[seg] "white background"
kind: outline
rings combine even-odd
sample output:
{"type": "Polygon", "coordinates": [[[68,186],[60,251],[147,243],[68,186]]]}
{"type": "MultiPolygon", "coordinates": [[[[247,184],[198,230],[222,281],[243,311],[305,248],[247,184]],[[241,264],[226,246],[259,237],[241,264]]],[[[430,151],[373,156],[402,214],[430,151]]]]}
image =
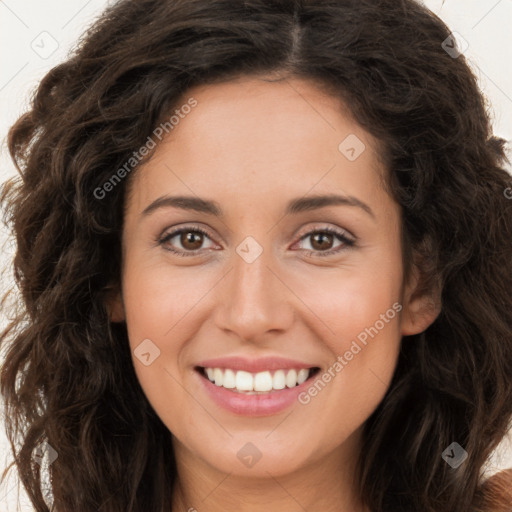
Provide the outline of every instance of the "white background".
{"type": "MultiPolygon", "coordinates": [[[[68,52],[84,29],[102,10],[108,3],[104,0],[69,0],[65,1],[49,0],[2,0],[0,4],[0,137],[2,141],[2,152],[0,156],[0,182],[15,172],[5,150],[5,138],[8,128],[25,109],[29,95],[38,82],[51,67],[64,60],[68,52]]],[[[451,29],[461,35],[470,44],[465,54],[478,77],[481,88],[488,99],[496,134],[510,141],[512,137],[512,42],[510,34],[510,27],[512,20],[512,0],[444,0],[427,0],[422,2],[449,25],[451,29]]],[[[0,512],[28,511],[32,510],[26,498],[21,492],[19,506],[16,480],[12,471],[7,481],[0,485],[0,512]]],[[[488,474],[505,467],[512,467],[512,440],[505,439],[489,466],[488,474]]],[[[3,426],[0,422],[0,474],[10,459],[3,426]]],[[[12,253],[4,244],[6,234],[2,225],[0,233],[1,254],[0,267],[4,268],[10,264],[12,253]]],[[[0,315],[0,326],[5,325],[5,318],[0,315]]],[[[2,292],[9,283],[3,282],[2,292]]]]}

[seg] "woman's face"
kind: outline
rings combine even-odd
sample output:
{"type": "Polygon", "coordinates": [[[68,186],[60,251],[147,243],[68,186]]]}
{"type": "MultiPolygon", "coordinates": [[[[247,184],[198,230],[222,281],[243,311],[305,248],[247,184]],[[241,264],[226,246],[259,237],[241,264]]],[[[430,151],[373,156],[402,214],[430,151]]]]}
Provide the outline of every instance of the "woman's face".
{"type": "Polygon", "coordinates": [[[344,113],[339,101],[321,92],[310,83],[296,79],[275,83],[246,78],[189,90],[182,100],[194,108],[179,108],[179,121],[156,149],[153,158],[133,176],[123,231],[122,299],[110,309],[113,321],[126,320],[135,370],[145,394],[159,417],[173,434],[178,460],[191,460],[226,473],[254,476],[281,475],[330,458],[338,463],[356,456],[362,425],[384,397],[395,367],[402,335],[423,331],[434,317],[417,317],[418,298],[410,299],[413,288],[403,283],[399,207],[381,186],[384,171],[377,157],[374,139],[344,113]]]}

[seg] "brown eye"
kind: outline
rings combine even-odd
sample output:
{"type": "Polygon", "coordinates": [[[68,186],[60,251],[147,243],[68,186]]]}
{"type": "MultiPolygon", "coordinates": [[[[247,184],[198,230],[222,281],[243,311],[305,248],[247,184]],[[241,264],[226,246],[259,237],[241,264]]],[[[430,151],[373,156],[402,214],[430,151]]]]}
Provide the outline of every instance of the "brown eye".
{"type": "Polygon", "coordinates": [[[194,231],[187,231],[181,233],[180,238],[180,242],[183,248],[187,250],[196,250],[200,248],[203,242],[204,235],[202,233],[194,231]]]}
{"type": "Polygon", "coordinates": [[[310,236],[312,242],[311,246],[315,249],[322,251],[322,250],[326,250],[331,248],[335,237],[331,233],[318,232],[310,236]]]}
{"type": "Polygon", "coordinates": [[[348,232],[335,230],[331,228],[324,228],[315,230],[308,233],[301,238],[300,242],[303,243],[309,244],[309,247],[304,248],[306,255],[316,257],[330,256],[341,252],[342,251],[355,246],[355,240],[349,237],[348,232]]]}
{"type": "Polygon", "coordinates": [[[194,256],[206,248],[213,248],[213,243],[208,233],[198,228],[189,228],[185,227],[168,233],[157,242],[167,250],[181,256],[194,256]],[[209,241],[212,245],[204,247],[205,241],[209,241]]]}

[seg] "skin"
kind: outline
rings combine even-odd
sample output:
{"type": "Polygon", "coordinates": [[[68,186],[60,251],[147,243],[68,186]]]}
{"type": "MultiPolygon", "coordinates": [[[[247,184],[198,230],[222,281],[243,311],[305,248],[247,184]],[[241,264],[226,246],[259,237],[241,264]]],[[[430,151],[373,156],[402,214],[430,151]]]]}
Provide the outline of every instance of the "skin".
{"type": "Polygon", "coordinates": [[[123,230],[123,265],[121,291],[108,305],[112,321],[126,321],[136,374],[150,403],[172,433],[179,476],[173,491],[173,510],[260,512],[274,510],[285,512],[310,510],[363,512],[354,478],[354,465],[360,453],[362,426],[384,397],[395,368],[402,336],[422,332],[433,322],[440,309],[430,307],[432,296],[414,294],[419,276],[415,269],[408,284],[403,280],[400,208],[382,187],[383,167],[379,160],[376,141],[351,119],[341,103],[309,82],[297,79],[269,83],[252,76],[187,91],[182,104],[192,96],[199,103],[156,148],[153,157],[131,177],[123,230]],[[402,308],[306,406],[297,402],[281,413],[257,418],[239,416],[220,408],[203,392],[193,368],[202,360],[230,355],[288,357],[310,362],[326,371],[364,329],[374,325],[397,301],[402,308]],[[166,206],[142,216],[143,209],[165,194],[195,196],[216,201],[225,213],[223,217],[166,206]],[[358,206],[336,205],[284,216],[285,207],[291,199],[334,193],[355,197],[371,208],[373,216],[358,206]],[[163,247],[155,241],[177,227],[200,226],[210,235],[197,234],[192,244],[176,236],[163,247]],[[367,147],[355,161],[348,160],[337,148],[349,134],[355,134],[367,147]],[[235,250],[246,236],[252,236],[264,250],[253,263],[247,263],[235,250]],[[146,338],[159,348],[161,354],[147,367],[132,352],[146,338]],[[327,233],[323,245],[315,244],[315,231],[328,227],[347,232],[356,245],[349,247],[327,233]],[[260,460],[250,468],[241,463],[236,454],[249,441],[263,454],[260,460]],[[166,250],[165,246],[184,252],[197,254],[182,258],[166,250]],[[342,248],[337,254],[321,257],[320,252],[342,248]]]}

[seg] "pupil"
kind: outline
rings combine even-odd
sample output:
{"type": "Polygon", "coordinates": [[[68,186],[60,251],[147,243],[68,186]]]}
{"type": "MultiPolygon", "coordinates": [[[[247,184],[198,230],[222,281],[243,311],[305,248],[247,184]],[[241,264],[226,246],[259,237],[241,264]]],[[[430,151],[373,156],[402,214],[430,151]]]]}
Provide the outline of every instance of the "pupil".
{"type": "Polygon", "coordinates": [[[200,247],[202,242],[202,234],[195,232],[185,232],[187,233],[182,233],[181,238],[181,242],[183,247],[187,247],[192,250],[196,249],[200,247]],[[194,237],[197,237],[196,241],[194,242],[194,237]]]}
{"type": "Polygon", "coordinates": [[[318,233],[314,235],[313,236],[313,244],[311,245],[317,249],[326,249],[325,244],[326,243],[322,244],[322,241],[325,241],[326,236],[328,238],[328,242],[332,243],[332,239],[333,235],[326,233],[318,233]],[[316,243],[317,245],[317,240],[320,240],[319,246],[315,247],[316,243]]]}

